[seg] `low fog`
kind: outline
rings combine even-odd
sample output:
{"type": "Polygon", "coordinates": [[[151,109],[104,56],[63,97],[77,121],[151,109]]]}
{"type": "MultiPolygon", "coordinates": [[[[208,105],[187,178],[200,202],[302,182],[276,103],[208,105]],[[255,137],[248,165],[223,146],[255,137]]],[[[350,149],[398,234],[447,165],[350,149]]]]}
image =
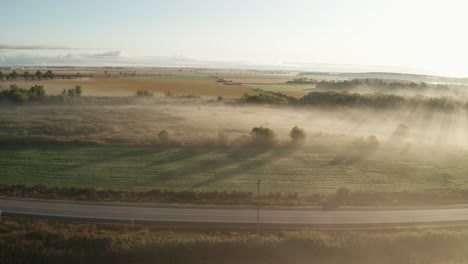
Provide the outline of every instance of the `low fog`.
{"type": "Polygon", "coordinates": [[[404,147],[421,145],[432,146],[464,147],[468,144],[467,121],[467,113],[462,109],[450,112],[434,111],[424,108],[389,110],[372,110],[364,108],[329,108],[247,105],[188,100],[165,100],[141,100],[126,102],[96,104],[44,105],[13,106],[1,107],[0,137],[46,137],[65,139],[95,140],[110,143],[150,144],[157,139],[157,134],[162,130],[167,130],[171,138],[189,144],[194,141],[216,139],[221,132],[230,142],[248,138],[251,128],[261,126],[270,128],[274,131],[279,142],[289,142],[289,132],[295,125],[305,130],[308,144],[319,141],[327,142],[346,141],[361,137],[366,138],[373,134],[382,145],[387,144],[404,147]]]}

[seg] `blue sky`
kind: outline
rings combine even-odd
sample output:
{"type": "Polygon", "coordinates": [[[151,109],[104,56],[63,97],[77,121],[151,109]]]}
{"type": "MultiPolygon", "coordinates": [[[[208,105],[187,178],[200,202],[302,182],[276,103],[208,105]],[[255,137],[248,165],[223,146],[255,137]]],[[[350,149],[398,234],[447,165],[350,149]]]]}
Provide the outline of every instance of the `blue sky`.
{"type": "Polygon", "coordinates": [[[37,1],[15,0],[2,3],[0,22],[3,26],[0,30],[0,65],[29,64],[94,64],[98,65],[115,64],[165,66],[157,64],[185,63],[227,66],[231,65],[260,67],[306,69],[320,65],[344,65],[346,69],[367,70],[391,69],[398,71],[429,73],[457,76],[468,76],[468,39],[464,28],[468,23],[465,13],[467,6],[463,1],[452,0],[440,1],[402,0],[387,1],[377,0],[318,0],[314,1],[298,0],[281,1],[239,0],[235,1],[207,0],[189,1],[175,0],[169,1],[125,0],[103,1],[69,1],[47,0],[37,1]]]}

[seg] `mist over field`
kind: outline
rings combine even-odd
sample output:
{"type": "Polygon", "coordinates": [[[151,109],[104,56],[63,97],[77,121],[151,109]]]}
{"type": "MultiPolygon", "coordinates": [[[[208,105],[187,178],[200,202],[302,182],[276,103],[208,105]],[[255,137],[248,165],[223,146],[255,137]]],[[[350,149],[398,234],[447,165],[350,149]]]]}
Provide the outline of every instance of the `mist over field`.
{"type": "Polygon", "coordinates": [[[448,112],[431,110],[426,108],[400,109],[336,108],[298,107],[288,106],[231,104],[213,102],[204,104],[203,100],[192,99],[182,100],[152,99],[150,100],[132,100],[128,102],[106,103],[102,105],[94,104],[3,106],[1,112],[0,137],[13,136],[36,137],[41,136],[73,139],[116,140],[121,140],[130,144],[134,143],[151,145],[160,130],[167,130],[174,139],[187,142],[211,139],[216,139],[219,133],[224,133],[230,142],[249,137],[250,130],[254,127],[262,126],[271,128],[279,140],[284,142],[289,141],[289,131],[296,125],[307,132],[307,142],[311,143],[324,141],[332,145],[335,140],[349,140],[360,137],[376,136],[379,141],[393,147],[405,147],[421,145],[428,146],[465,148],[468,142],[467,123],[467,113],[463,108],[448,112]]]}
{"type": "Polygon", "coordinates": [[[81,263],[254,264],[317,263],[327,264],[388,263],[468,264],[468,39],[468,1],[378,0],[251,0],[153,1],[88,0],[72,1],[48,0],[1,1],[0,78],[0,264],[37,263],[81,263]]]}

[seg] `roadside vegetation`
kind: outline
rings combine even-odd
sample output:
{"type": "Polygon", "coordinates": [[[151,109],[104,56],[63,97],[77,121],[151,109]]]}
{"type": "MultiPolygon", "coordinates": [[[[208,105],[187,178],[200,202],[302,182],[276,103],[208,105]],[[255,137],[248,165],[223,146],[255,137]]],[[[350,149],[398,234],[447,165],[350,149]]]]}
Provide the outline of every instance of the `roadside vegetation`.
{"type": "MultiPolygon", "coordinates": [[[[12,184],[0,184],[0,197],[24,198],[29,199],[64,200],[86,202],[109,202],[140,203],[164,205],[224,205],[229,206],[236,205],[255,206],[257,202],[257,194],[249,191],[204,191],[182,190],[164,190],[154,189],[145,191],[122,189],[99,189],[91,187],[76,187],[12,184]]],[[[261,192],[259,203],[263,206],[309,206],[318,207],[328,211],[344,206],[438,206],[468,203],[468,189],[439,189],[419,191],[352,191],[346,187],[340,187],[334,192],[306,193],[282,192],[261,192]]]]}
{"type": "Polygon", "coordinates": [[[256,236],[252,231],[243,229],[204,229],[200,228],[196,231],[161,230],[156,224],[136,224],[133,230],[129,224],[60,223],[62,222],[23,219],[18,220],[4,216],[0,224],[0,258],[3,264],[22,263],[188,263],[287,263],[292,260],[296,263],[310,263],[311,261],[324,263],[461,263],[467,257],[468,229],[465,225],[456,226],[388,228],[371,228],[367,229],[276,231],[262,230],[260,236],[256,236]]]}

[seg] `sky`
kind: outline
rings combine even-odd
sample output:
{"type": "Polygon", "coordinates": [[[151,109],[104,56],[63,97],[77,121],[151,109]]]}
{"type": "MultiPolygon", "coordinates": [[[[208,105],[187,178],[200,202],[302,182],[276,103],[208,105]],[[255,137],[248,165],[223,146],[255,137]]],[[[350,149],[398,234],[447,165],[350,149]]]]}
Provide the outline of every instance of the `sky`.
{"type": "Polygon", "coordinates": [[[78,1],[58,0],[17,0],[2,2],[0,15],[0,66],[34,65],[135,66],[242,67],[246,68],[337,71],[392,71],[444,75],[458,77],[468,77],[468,36],[466,32],[468,3],[456,0],[435,1],[429,0],[308,0],[238,0],[234,1],[214,0],[132,0],[82,0],[78,1]]]}

